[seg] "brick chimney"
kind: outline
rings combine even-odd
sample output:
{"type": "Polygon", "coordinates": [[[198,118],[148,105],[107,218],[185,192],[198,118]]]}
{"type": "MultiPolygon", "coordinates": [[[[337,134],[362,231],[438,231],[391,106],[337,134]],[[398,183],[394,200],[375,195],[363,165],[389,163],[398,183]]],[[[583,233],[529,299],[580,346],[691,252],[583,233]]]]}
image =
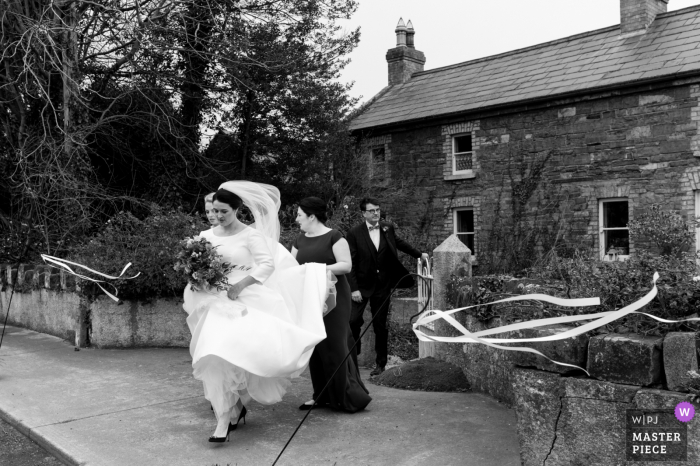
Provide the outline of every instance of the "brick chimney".
{"type": "Polygon", "coordinates": [[[669,0],[620,0],[620,15],[621,19],[620,30],[622,37],[629,37],[644,34],[653,21],[657,14],[664,13],[667,11],[667,5],[669,0]]]}
{"type": "Polygon", "coordinates": [[[426,59],[423,53],[415,49],[414,44],[414,38],[415,32],[411,21],[409,19],[408,27],[401,18],[398,23],[395,30],[397,39],[396,47],[388,50],[386,55],[386,59],[388,63],[388,80],[390,86],[403,83],[409,80],[412,74],[419,71],[423,71],[426,59]]]}

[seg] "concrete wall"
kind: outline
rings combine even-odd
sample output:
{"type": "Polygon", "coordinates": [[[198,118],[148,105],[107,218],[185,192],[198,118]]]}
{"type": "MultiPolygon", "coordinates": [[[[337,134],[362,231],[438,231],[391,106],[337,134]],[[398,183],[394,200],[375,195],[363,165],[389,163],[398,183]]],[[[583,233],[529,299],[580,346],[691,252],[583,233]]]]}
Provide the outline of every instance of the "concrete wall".
{"type": "MultiPolygon", "coordinates": [[[[18,268],[0,264],[0,308],[7,310],[12,290],[10,284],[19,274],[20,278],[11,302],[8,323],[66,339],[78,346],[88,345],[101,348],[152,347],[188,347],[191,335],[186,320],[187,315],[182,308],[182,298],[165,298],[149,301],[125,300],[120,305],[103,295],[90,300],[76,291],[79,287],[71,275],[61,273],[52,267],[22,265],[18,268]]],[[[390,310],[390,319],[405,326],[418,309],[416,298],[393,298],[390,310]]],[[[358,361],[362,366],[370,366],[375,363],[374,332],[370,327],[363,339],[362,352],[358,361]]],[[[371,318],[370,306],[367,306],[364,318],[366,327],[371,318]]]]}
{"type": "Polygon", "coordinates": [[[90,344],[97,347],[189,347],[191,335],[186,322],[187,315],[182,308],[183,299],[175,298],[163,298],[149,302],[135,301],[125,301],[121,306],[105,296],[101,296],[90,304],[91,325],[90,344]]]}
{"type": "MultiPolygon", "coordinates": [[[[118,304],[104,295],[90,302],[73,291],[34,289],[14,293],[7,323],[66,339],[79,346],[89,345],[100,348],[133,347],[188,347],[190,338],[190,333],[186,323],[186,314],[182,308],[182,300],[173,298],[155,300],[150,302],[128,301],[118,304]]],[[[0,293],[0,305],[6,310],[12,288],[8,287],[0,293]]]]}
{"type": "MultiPolygon", "coordinates": [[[[12,302],[8,319],[9,324],[31,329],[40,332],[52,335],[74,342],[80,333],[80,298],[75,292],[65,292],[58,290],[42,289],[29,292],[16,292],[12,298],[12,302]]],[[[12,288],[8,287],[0,293],[0,307],[6,312],[12,288]]]]}
{"type": "Polygon", "coordinates": [[[74,277],[47,266],[22,264],[16,267],[0,263],[0,305],[5,312],[12,296],[7,323],[66,339],[80,347],[88,345],[103,348],[113,347],[164,346],[185,347],[189,345],[190,334],[186,321],[187,316],[182,307],[182,298],[165,298],[149,301],[126,300],[118,304],[102,294],[92,299],[80,293],[80,284],[76,282],[74,277]],[[16,282],[14,295],[10,285],[16,282]]]}

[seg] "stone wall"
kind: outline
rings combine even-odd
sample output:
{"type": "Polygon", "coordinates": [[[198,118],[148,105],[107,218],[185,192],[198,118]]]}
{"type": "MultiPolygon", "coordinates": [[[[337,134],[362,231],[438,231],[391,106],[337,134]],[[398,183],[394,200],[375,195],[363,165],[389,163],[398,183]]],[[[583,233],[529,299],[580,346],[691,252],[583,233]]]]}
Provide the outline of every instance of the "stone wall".
{"type": "MultiPolygon", "coordinates": [[[[687,423],[687,461],[644,462],[627,463],[626,459],[627,441],[627,411],[632,409],[650,411],[664,410],[671,414],[677,404],[684,401],[694,404],[696,413],[700,412],[700,405],[692,395],[664,390],[644,388],[640,386],[619,384],[591,379],[566,377],[550,372],[522,369],[514,369],[513,377],[522,466],[570,465],[607,466],[632,464],[641,465],[660,464],[678,466],[700,464],[700,421],[697,414],[693,420],[687,423]]],[[[682,422],[674,421],[674,425],[680,426],[682,422]]],[[[649,432],[664,431],[658,428],[649,432]]]]}
{"type": "MultiPolygon", "coordinates": [[[[590,378],[582,371],[554,364],[546,359],[532,354],[500,350],[477,344],[437,344],[437,356],[462,368],[473,390],[486,393],[513,406],[516,411],[522,462],[523,466],[566,465],[606,466],[626,464],[626,413],[628,409],[647,410],[672,409],[683,400],[694,403],[696,413],[700,413],[700,400],[688,393],[689,370],[697,373],[700,351],[699,336],[691,332],[674,332],[662,337],[648,337],[632,334],[582,335],[571,339],[541,343],[528,343],[523,345],[540,351],[555,360],[588,369],[590,378]]],[[[688,424],[688,462],[667,464],[700,464],[700,417],[688,424]]],[[[530,338],[560,333],[571,328],[550,326],[539,329],[499,334],[505,338],[530,338]]],[[[487,325],[472,318],[457,315],[458,320],[472,332],[502,324],[495,321],[487,325]]],[[[442,328],[441,335],[450,334],[442,328]]]]}
{"type": "Polygon", "coordinates": [[[700,85],[675,82],[599,95],[590,95],[529,107],[524,106],[494,115],[479,114],[435,123],[426,122],[399,130],[371,133],[373,138],[390,136],[387,149],[391,151],[390,174],[392,182],[416,187],[414,198],[386,210],[402,225],[413,226],[427,225],[431,241],[438,244],[453,232],[452,208],[471,206],[474,210],[477,260],[486,245],[495,220],[512,217],[513,209],[522,209],[526,216],[534,217],[547,211],[546,222],[562,221],[566,225],[565,238],[569,243],[598,250],[598,200],[607,198],[628,197],[631,219],[637,210],[654,202],[693,218],[695,208],[694,191],[700,190],[700,134],[698,130],[700,85]],[[451,136],[462,131],[473,134],[473,177],[451,179],[451,136]]]}

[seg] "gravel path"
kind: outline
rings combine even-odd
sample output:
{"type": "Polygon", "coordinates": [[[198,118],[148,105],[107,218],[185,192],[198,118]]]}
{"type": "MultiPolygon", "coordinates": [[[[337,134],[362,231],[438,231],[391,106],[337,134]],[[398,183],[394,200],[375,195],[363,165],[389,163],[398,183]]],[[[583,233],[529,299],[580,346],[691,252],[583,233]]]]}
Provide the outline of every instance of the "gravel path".
{"type": "Polygon", "coordinates": [[[61,462],[45,450],[4,421],[0,419],[0,452],[0,466],[63,466],[61,462]]]}

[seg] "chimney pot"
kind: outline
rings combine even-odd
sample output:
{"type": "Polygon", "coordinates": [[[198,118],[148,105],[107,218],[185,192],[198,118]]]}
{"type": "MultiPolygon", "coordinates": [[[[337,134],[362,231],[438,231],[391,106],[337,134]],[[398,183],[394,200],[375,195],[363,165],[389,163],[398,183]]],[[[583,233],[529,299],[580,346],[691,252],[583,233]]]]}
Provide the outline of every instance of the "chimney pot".
{"type": "Polygon", "coordinates": [[[406,27],[407,27],[406,36],[406,46],[412,49],[414,49],[415,48],[414,43],[414,39],[415,31],[413,27],[412,22],[413,21],[409,20],[406,27]]]}
{"type": "Polygon", "coordinates": [[[629,37],[644,34],[655,18],[658,14],[667,12],[667,5],[669,0],[620,0],[620,32],[623,37],[629,37]]]}
{"type": "Polygon", "coordinates": [[[395,30],[396,36],[396,47],[406,47],[406,33],[407,29],[405,24],[402,18],[400,18],[395,30]]]}

